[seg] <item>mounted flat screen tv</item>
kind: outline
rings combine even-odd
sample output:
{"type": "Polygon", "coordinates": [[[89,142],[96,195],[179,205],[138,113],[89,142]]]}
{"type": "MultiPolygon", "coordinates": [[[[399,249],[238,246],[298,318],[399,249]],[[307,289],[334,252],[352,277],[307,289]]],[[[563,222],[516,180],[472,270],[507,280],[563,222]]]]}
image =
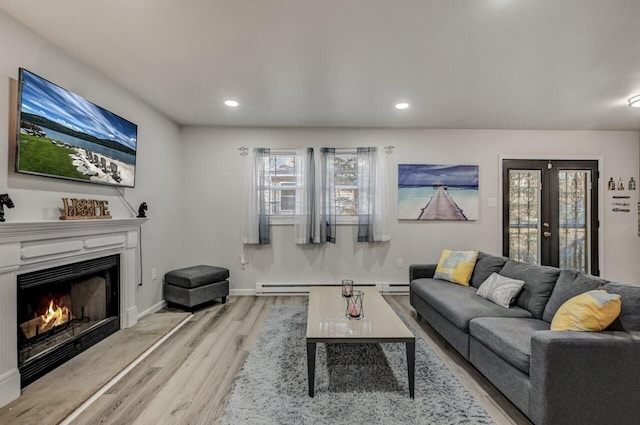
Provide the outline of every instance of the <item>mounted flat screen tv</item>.
{"type": "Polygon", "coordinates": [[[22,173],[116,186],[134,187],[136,158],[137,134],[137,126],[125,119],[94,104],[79,96],[21,68],[19,78],[16,171],[22,173]]]}

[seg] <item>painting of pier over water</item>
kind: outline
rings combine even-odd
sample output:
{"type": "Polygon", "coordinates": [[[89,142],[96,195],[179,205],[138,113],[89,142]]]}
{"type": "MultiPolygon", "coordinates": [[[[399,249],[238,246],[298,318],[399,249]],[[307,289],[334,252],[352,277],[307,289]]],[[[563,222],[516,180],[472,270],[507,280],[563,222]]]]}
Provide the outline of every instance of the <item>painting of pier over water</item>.
{"type": "Polygon", "coordinates": [[[403,220],[437,220],[464,221],[477,220],[479,213],[479,194],[478,190],[479,170],[478,165],[449,165],[427,164],[398,164],[398,219],[403,220]]]}

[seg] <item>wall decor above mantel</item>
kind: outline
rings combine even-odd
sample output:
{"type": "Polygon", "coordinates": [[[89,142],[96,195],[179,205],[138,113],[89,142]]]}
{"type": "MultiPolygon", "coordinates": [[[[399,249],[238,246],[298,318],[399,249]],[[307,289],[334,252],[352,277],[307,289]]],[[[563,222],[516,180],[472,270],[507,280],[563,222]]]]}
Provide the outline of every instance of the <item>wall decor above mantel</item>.
{"type": "Polygon", "coordinates": [[[83,199],[69,198],[62,198],[63,206],[63,215],[60,216],[60,220],[76,220],[99,219],[111,219],[112,217],[109,210],[108,201],[104,200],[83,199]]]}

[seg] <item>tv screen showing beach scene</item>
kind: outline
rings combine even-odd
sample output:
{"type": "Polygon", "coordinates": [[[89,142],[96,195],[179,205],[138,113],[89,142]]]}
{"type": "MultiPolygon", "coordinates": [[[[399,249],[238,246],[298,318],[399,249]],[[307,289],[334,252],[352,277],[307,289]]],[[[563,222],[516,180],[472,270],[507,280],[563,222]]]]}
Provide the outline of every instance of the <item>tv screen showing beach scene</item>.
{"type": "Polygon", "coordinates": [[[79,96],[21,68],[19,82],[16,172],[117,186],[134,187],[137,139],[137,126],[125,119],[94,104],[79,96]]]}
{"type": "Polygon", "coordinates": [[[473,165],[411,164],[398,164],[398,219],[403,220],[430,220],[473,221],[478,220],[479,210],[479,166],[473,165]]]}

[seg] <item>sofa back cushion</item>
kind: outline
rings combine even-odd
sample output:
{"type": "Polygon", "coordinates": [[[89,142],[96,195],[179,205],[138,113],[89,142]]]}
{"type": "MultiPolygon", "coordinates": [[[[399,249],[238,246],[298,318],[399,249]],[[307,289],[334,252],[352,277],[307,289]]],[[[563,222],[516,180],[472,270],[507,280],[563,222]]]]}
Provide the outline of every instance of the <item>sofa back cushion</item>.
{"type": "Polygon", "coordinates": [[[621,295],[621,312],[619,316],[606,330],[627,331],[640,331],[640,286],[609,282],[603,285],[601,288],[612,294],[617,294],[621,295]]]}
{"type": "Polygon", "coordinates": [[[472,274],[470,282],[471,286],[478,288],[486,279],[494,273],[499,273],[508,259],[503,257],[496,256],[479,251],[475,267],[472,274]]]}
{"type": "Polygon", "coordinates": [[[591,290],[599,289],[609,281],[593,276],[589,275],[573,270],[562,269],[557,280],[550,298],[544,310],[542,319],[550,324],[557,311],[567,300],[591,290]]]}
{"type": "Polygon", "coordinates": [[[500,272],[501,275],[515,279],[524,281],[525,283],[522,290],[516,300],[515,304],[529,311],[538,319],[542,319],[543,313],[546,305],[552,293],[554,285],[558,278],[560,270],[552,267],[534,265],[508,260],[500,272]]]}

